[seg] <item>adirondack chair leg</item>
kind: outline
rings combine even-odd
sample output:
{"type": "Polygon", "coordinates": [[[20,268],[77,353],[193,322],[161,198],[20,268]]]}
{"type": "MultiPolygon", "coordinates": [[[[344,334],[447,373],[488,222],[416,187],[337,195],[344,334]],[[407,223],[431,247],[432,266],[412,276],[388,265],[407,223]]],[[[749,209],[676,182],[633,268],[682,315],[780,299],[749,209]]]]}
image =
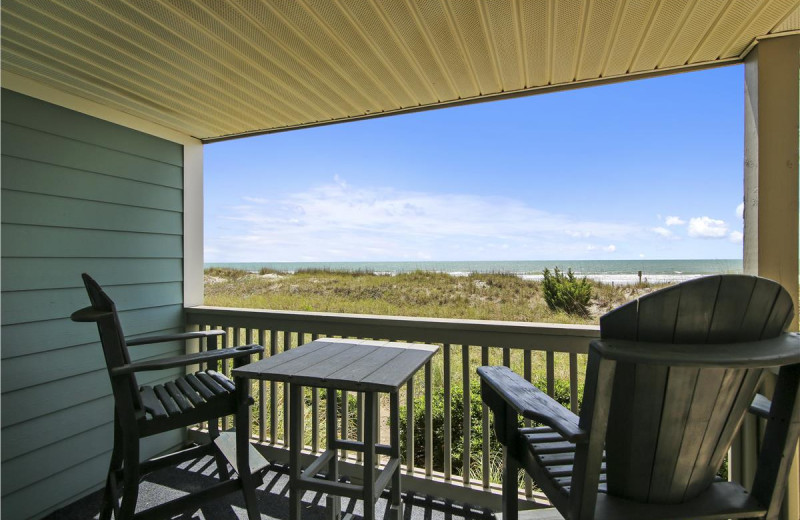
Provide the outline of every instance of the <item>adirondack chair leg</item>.
{"type": "MultiPolygon", "coordinates": [[[[225,481],[230,479],[230,474],[227,462],[223,454],[218,449],[214,451],[214,456],[218,471],[220,480],[225,481]]],[[[209,435],[212,443],[219,436],[219,419],[215,419],[208,422],[209,435]]]]}
{"type": "Polygon", "coordinates": [[[504,459],[504,464],[502,488],[502,508],[503,520],[518,520],[518,486],[519,464],[515,457],[509,454],[510,448],[506,447],[503,449],[504,459]]]}
{"type": "Polygon", "coordinates": [[[800,365],[781,366],[771,408],[757,469],[752,494],[768,507],[767,520],[778,519],[785,490],[787,478],[800,434],[800,365]]]}
{"type": "Polygon", "coordinates": [[[136,503],[138,498],[139,470],[139,444],[138,439],[125,439],[124,453],[123,484],[122,499],[120,509],[120,520],[128,520],[134,517],[136,503]]]}
{"type": "Polygon", "coordinates": [[[246,391],[248,380],[236,377],[236,386],[239,397],[239,408],[235,416],[236,434],[236,455],[238,472],[249,520],[261,520],[255,489],[260,482],[250,471],[249,451],[250,447],[249,437],[250,427],[248,419],[248,411],[249,405],[246,391]]]}

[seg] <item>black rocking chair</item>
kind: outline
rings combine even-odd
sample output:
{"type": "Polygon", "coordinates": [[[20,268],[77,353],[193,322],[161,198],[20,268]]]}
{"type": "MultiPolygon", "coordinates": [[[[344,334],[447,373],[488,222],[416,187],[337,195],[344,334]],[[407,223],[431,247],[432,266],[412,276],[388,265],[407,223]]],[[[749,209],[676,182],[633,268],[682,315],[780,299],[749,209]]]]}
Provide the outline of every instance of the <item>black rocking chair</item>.
{"type": "Polygon", "coordinates": [[[240,381],[236,384],[219,372],[209,370],[188,374],[168,383],[152,386],[138,386],[136,372],[160,370],[203,363],[214,367],[219,360],[232,359],[237,367],[249,362],[250,355],[264,351],[260,345],[250,345],[132,363],[126,347],[180,340],[202,339],[223,334],[223,331],[203,331],[130,340],[125,340],[114,303],[89,275],[82,275],[92,305],[71,314],[72,321],[97,323],[115,401],[114,430],[114,444],[99,519],[108,520],[113,509],[116,520],[168,518],[180,513],[198,508],[200,504],[238,490],[242,490],[249,520],[260,520],[254,489],[262,483],[267,463],[249,443],[248,408],[253,402],[240,381]],[[148,472],[205,455],[214,455],[221,481],[208,488],[153,507],[134,515],[140,478],[148,472]],[[139,442],[141,438],[199,423],[207,420],[211,443],[189,447],[175,453],[140,462],[139,442]],[[219,418],[235,415],[235,440],[230,433],[220,434],[218,424],[219,418]],[[226,463],[231,463],[239,478],[230,479],[226,463]]]}

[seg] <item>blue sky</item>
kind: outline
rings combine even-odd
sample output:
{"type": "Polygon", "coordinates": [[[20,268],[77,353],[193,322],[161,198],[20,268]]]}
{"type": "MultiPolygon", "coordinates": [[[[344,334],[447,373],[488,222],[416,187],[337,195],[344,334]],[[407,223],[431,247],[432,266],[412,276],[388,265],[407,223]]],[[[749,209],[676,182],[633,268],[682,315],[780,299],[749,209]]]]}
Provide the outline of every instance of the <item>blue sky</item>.
{"type": "Polygon", "coordinates": [[[742,257],[743,129],[743,67],[733,66],[677,75],[375,119],[215,143],[205,146],[205,262],[492,260],[529,260],[731,258],[742,257]]]}

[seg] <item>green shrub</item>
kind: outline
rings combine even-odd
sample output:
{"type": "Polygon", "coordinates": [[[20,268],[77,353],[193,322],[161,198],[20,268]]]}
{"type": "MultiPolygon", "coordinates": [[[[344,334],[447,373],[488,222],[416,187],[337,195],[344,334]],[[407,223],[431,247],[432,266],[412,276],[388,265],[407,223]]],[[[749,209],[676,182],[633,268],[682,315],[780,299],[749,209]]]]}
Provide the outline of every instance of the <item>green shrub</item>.
{"type": "Polygon", "coordinates": [[[543,296],[550,310],[561,310],[569,314],[575,314],[583,317],[588,316],[588,307],[592,294],[591,284],[585,277],[581,279],[576,278],[572,270],[568,269],[566,275],[556,266],[552,274],[546,267],[543,273],[543,296]]]}

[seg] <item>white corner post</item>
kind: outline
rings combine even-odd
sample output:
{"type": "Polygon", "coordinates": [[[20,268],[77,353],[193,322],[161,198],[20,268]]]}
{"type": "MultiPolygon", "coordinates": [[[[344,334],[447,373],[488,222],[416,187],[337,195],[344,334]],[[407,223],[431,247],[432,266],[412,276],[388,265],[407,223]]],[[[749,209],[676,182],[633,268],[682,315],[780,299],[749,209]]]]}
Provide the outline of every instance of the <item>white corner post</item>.
{"type": "MultiPolygon", "coordinates": [[[[183,200],[183,302],[184,308],[202,305],[204,298],[204,288],[203,267],[204,263],[203,246],[204,237],[203,220],[204,199],[203,194],[203,145],[200,141],[184,143],[183,200]]],[[[185,343],[186,354],[200,352],[200,340],[190,340],[185,343]]],[[[199,365],[191,365],[186,367],[187,373],[192,373],[200,369],[199,365]]],[[[185,330],[190,331],[199,330],[196,325],[191,326],[187,325],[185,330]]]]}
{"type": "Polygon", "coordinates": [[[203,288],[203,267],[204,263],[203,246],[204,235],[203,230],[203,144],[198,140],[196,143],[184,144],[184,182],[183,187],[184,203],[183,214],[184,218],[183,233],[184,307],[191,307],[203,304],[204,293],[203,288]]]}
{"type": "MultiPolygon", "coordinates": [[[[795,314],[790,330],[798,331],[798,237],[800,214],[798,206],[798,151],[800,143],[800,35],[763,38],[745,60],[744,252],[744,272],[769,278],[779,282],[788,290],[795,303],[795,314]]],[[[747,418],[739,442],[731,451],[730,470],[732,477],[749,485],[754,475],[759,440],[759,429],[754,418],[747,418]]],[[[787,486],[782,518],[800,519],[800,464],[796,455],[787,486]]],[[[774,378],[764,386],[767,391],[774,383],[774,378]]]]}

